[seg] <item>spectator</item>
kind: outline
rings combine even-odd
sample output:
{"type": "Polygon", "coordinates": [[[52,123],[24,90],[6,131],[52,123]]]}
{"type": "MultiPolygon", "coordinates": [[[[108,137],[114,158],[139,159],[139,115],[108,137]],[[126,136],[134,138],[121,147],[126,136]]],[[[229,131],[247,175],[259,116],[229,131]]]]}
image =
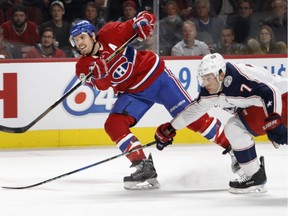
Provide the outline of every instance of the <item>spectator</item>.
{"type": "MultiPolygon", "coordinates": [[[[119,19],[119,17],[123,16],[123,14],[121,8],[123,4],[126,0],[105,0],[107,1],[105,5],[106,5],[106,22],[111,21],[115,21],[119,19]]],[[[135,2],[137,11],[140,12],[145,10],[146,11],[152,12],[153,8],[153,3],[155,3],[155,1],[151,0],[133,0],[133,2],[135,2]]],[[[100,1],[95,0],[98,2],[104,1],[102,0],[98,0],[100,1]]],[[[103,6],[103,3],[102,4],[103,6]]]]}
{"type": "Polygon", "coordinates": [[[26,58],[63,58],[65,57],[65,53],[54,45],[55,41],[55,37],[53,29],[51,27],[47,27],[42,33],[41,36],[40,43],[38,43],[27,53],[26,58]]]}
{"type": "Polygon", "coordinates": [[[208,45],[201,41],[195,39],[197,34],[197,32],[196,27],[194,22],[190,20],[186,20],[188,21],[184,21],[182,29],[183,39],[175,45],[172,49],[171,55],[174,56],[203,56],[207,54],[210,54],[210,51],[208,45]]]}
{"type": "Polygon", "coordinates": [[[250,38],[247,42],[247,54],[264,54],[262,50],[261,49],[260,44],[258,40],[254,38],[250,38]]]}
{"type": "Polygon", "coordinates": [[[276,45],[275,40],[275,36],[273,31],[271,27],[267,25],[262,25],[264,26],[261,26],[258,37],[258,40],[260,44],[261,50],[262,50],[264,54],[279,54],[280,52],[280,51],[276,45]]]}
{"type": "MultiPolygon", "coordinates": [[[[178,6],[179,10],[179,15],[183,18],[181,19],[185,20],[191,17],[193,0],[174,0],[178,6]]],[[[159,13],[160,19],[161,19],[168,15],[166,9],[166,4],[171,0],[160,0],[159,3],[159,13]]]]}
{"type": "Polygon", "coordinates": [[[252,37],[256,37],[260,25],[258,20],[254,17],[253,5],[251,0],[239,0],[238,2],[237,13],[232,15],[228,16],[226,21],[227,25],[232,26],[234,30],[235,34],[235,42],[246,44],[248,39],[252,37]]]}
{"type": "Polygon", "coordinates": [[[278,45],[275,41],[275,38],[274,33],[271,27],[267,25],[262,25],[260,28],[258,35],[256,39],[252,38],[248,40],[248,44],[247,42],[248,47],[253,54],[278,54],[283,53],[283,47],[282,43],[284,42],[280,42],[278,45]],[[260,53],[259,51],[260,49],[260,53]]]}
{"type": "Polygon", "coordinates": [[[3,29],[0,26],[0,59],[7,58],[5,59],[17,58],[21,58],[22,56],[20,51],[14,45],[4,41],[3,29]]]}
{"type": "Polygon", "coordinates": [[[50,8],[50,12],[52,17],[53,18],[48,21],[44,23],[39,26],[39,31],[41,35],[42,33],[46,27],[50,27],[53,28],[55,35],[56,43],[55,41],[56,46],[65,52],[66,57],[74,57],[69,42],[69,35],[71,24],[68,22],[63,20],[63,17],[65,13],[65,9],[63,3],[60,1],[52,1],[50,8]]]}
{"type": "Polygon", "coordinates": [[[274,0],[271,5],[273,12],[272,16],[268,17],[265,21],[264,23],[270,26],[275,34],[275,40],[276,42],[281,41],[285,42],[287,45],[287,2],[284,0],[274,0]]]}
{"type": "Polygon", "coordinates": [[[13,8],[13,15],[12,20],[7,21],[2,24],[1,27],[3,28],[4,32],[4,37],[6,41],[16,45],[21,51],[24,58],[26,54],[31,47],[39,41],[39,36],[37,27],[36,23],[33,22],[29,20],[28,19],[26,12],[26,8],[22,5],[18,5],[13,8]]]}
{"type": "Polygon", "coordinates": [[[277,42],[276,41],[276,46],[279,51],[279,54],[288,54],[288,50],[287,45],[285,42],[281,41],[277,42]]]}
{"type": "Polygon", "coordinates": [[[179,15],[179,8],[176,2],[174,1],[168,1],[166,5],[165,6],[165,10],[167,14],[167,16],[160,20],[159,23],[159,45],[160,55],[168,56],[171,55],[171,50],[174,45],[179,41],[182,40],[182,36],[181,31],[183,22],[180,16],[179,15]]]}
{"type": "Polygon", "coordinates": [[[118,21],[123,22],[127,21],[127,20],[131,19],[136,16],[137,12],[136,3],[134,1],[130,0],[126,1],[125,1],[122,6],[123,14],[123,16],[119,17],[118,21]]]}
{"type": "Polygon", "coordinates": [[[84,12],[84,19],[88,20],[89,22],[95,26],[98,31],[105,25],[105,20],[99,17],[98,9],[99,9],[96,4],[97,3],[91,2],[87,2],[84,7],[83,14],[84,12]]]}
{"type": "Polygon", "coordinates": [[[197,39],[198,39],[205,42],[209,47],[216,43],[220,42],[221,29],[222,29],[224,25],[223,21],[219,18],[210,16],[210,4],[209,0],[196,0],[195,2],[196,12],[196,16],[194,20],[197,29],[198,35],[197,39]]]}
{"type": "Polygon", "coordinates": [[[29,1],[17,0],[16,2],[15,0],[13,4],[10,0],[11,5],[9,6],[8,7],[5,12],[6,18],[8,20],[12,19],[13,13],[13,7],[16,5],[24,5],[26,9],[26,13],[30,21],[32,21],[38,25],[42,23],[43,20],[42,13],[41,9],[38,7],[32,5],[30,0],[30,3],[29,1]]]}
{"type": "Polygon", "coordinates": [[[224,26],[221,32],[221,41],[211,47],[211,52],[214,53],[219,53],[223,55],[235,55],[244,54],[246,53],[245,48],[245,46],[234,41],[235,37],[234,33],[233,28],[229,26],[224,26]]]}

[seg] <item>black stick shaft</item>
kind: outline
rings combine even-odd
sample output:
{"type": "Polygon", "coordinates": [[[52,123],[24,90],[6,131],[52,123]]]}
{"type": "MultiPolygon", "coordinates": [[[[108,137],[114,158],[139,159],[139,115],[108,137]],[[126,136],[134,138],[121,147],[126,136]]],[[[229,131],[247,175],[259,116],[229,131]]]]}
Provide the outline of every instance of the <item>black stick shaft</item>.
{"type": "Polygon", "coordinates": [[[2,188],[7,189],[25,189],[35,187],[61,178],[87,169],[101,164],[118,158],[129,154],[138,150],[146,148],[152,145],[156,144],[156,141],[152,141],[154,142],[151,142],[138,148],[132,149],[130,151],[119,154],[109,158],[103,160],[95,163],[69,172],[52,178],[46,180],[38,183],[26,186],[12,187],[7,186],[3,186],[2,188]]]}

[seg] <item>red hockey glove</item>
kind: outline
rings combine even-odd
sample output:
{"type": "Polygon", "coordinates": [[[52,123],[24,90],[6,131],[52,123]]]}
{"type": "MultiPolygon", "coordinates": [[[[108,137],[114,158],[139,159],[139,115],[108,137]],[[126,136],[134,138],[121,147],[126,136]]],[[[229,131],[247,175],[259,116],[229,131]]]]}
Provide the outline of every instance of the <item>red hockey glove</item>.
{"type": "Polygon", "coordinates": [[[173,127],[170,122],[166,123],[165,123],[159,126],[157,129],[154,137],[157,143],[156,146],[158,150],[162,150],[173,142],[173,138],[176,134],[176,130],[173,127]]]}
{"type": "Polygon", "coordinates": [[[282,122],[281,117],[279,114],[275,113],[271,113],[265,120],[263,128],[266,132],[268,137],[272,142],[276,142],[278,144],[287,144],[287,127],[284,126],[282,122]]]}
{"type": "Polygon", "coordinates": [[[146,40],[148,36],[152,35],[154,28],[154,24],[156,19],[154,15],[150,13],[146,12],[143,12],[139,13],[135,21],[134,20],[133,28],[136,32],[138,36],[138,39],[139,41],[146,40]]]}
{"type": "Polygon", "coordinates": [[[107,75],[108,71],[108,67],[104,59],[103,59],[99,57],[96,57],[94,61],[90,62],[89,69],[89,71],[93,73],[93,77],[94,79],[98,79],[105,78],[107,75]]]}

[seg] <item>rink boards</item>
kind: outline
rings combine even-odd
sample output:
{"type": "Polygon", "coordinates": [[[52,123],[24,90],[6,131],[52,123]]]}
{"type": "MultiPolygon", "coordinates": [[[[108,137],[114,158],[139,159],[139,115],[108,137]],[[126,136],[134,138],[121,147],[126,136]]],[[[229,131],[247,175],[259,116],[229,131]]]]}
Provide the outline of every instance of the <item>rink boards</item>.
{"type": "MultiPolygon", "coordinates": [[[[103,129],[104,122],[116,99],[112,90],[101,92],[92,89],[87,86],[82,86],[50,112],[27,132],[22,134],[18,134],[0,133],[0,148],[57,147],[76,146],[114,145],[103,129]]],[[[35,119],[78,82],[74,72],[75,63],[75,59],[64,59],[52,61],[45,59],[41,62],[33,60],[1,60],[0,65],[0,125],[12,127],[21,127],[27,125],[35,119]]],[[[198,86],[196,76],[196,70],[201,58],[174,58],[170,57],[165,59],[167,66],[179,79],[185,88],[194,99],[198,95],[198,86]]],[[[155,104],[132,131],[139,138],[143,144],[153,141],[155,129],[159,124],[172,120],[166,110],[162,106],[155,104]]],[[[287,56],[279,55],[275,56],[265,56],[265,58],[257,56],[239,56],[237,57],[227,56],[227,61],[260,65],[267,68],[272,73],[276,73],[287,77],[287,56]]],[[[208,143],[203,137],[186,129],[177,132],[175,143],[208,143]]],[[[209,113],[216,116],[225,123],[230,115],[220,110],[215,109],[209,113]]],[[[267,141],[266,135],[255,139],[258,141],[267,141]]]]}

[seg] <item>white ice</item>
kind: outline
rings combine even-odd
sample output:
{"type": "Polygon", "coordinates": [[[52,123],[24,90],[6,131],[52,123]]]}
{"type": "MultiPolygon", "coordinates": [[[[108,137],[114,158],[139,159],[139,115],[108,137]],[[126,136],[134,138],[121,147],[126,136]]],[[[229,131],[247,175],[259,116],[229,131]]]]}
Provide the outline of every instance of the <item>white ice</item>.
{"type": "MultiPolygon", "coordinates": [[[[146,154],[152,153],[161,188],[156,190],[142,191],[128,191],[123,188],[123,177],[134,171],[130,166],[128,159],[124,156],[38,186],[33,188],[20,190],[0,189],[0,216],[113,216],[146,216],[150,215],[165,216],[212,216],[217,215],[224,216],[248,216],[252,215],[265,216],[288,216],[287,197],[288,172],[287,157],[287,146],[282,146],[277,150],[269,143],[256,143],[258,156],[264,155],[268,181],[266,185],[267,193],[259,194],[249,194],[235,195],[228,192],[228,181],[236,177],[230,170],[230,157],[221,155],[222,149],[214,144],[196,145],[172,145],[160,152],[153,146],[145,149],[146,154]]],[[[0,150],[0,186],[26,186],[46,180],[95,163],[119,154],[119,150],[115,147],[97,147],[91,148],[24,150],[0,150]]]]}

